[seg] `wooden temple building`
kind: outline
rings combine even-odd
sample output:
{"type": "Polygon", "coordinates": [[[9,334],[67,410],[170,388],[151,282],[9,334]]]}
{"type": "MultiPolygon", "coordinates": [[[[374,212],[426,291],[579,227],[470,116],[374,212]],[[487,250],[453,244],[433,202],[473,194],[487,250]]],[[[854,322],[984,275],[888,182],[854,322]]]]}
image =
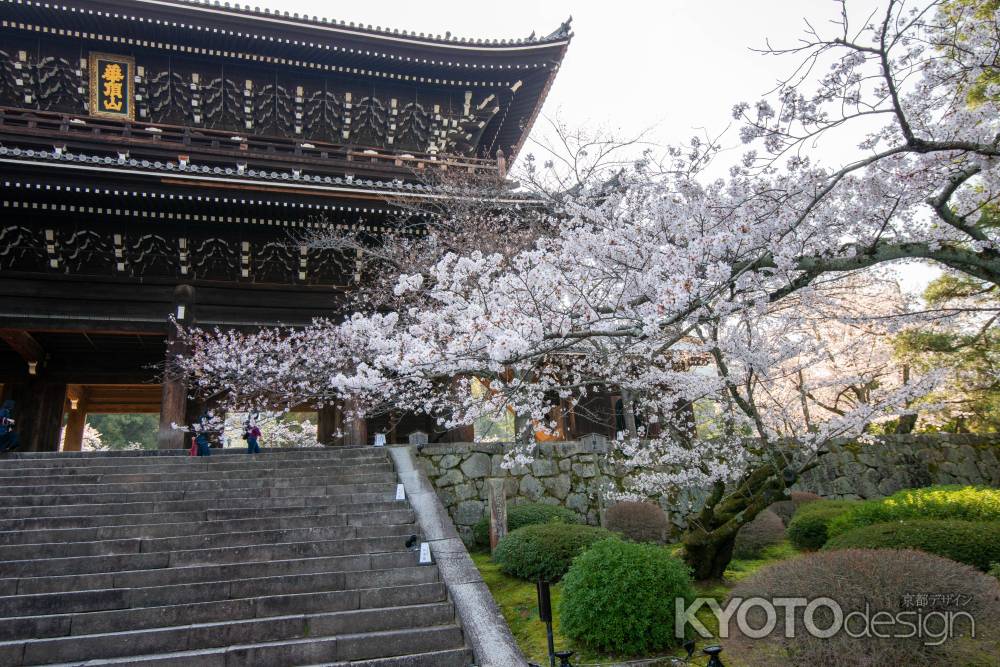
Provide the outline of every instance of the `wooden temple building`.
{"type": "MultiPolygon", "coordinates": [[[[356,278],[356,257],[294,245],[294,232],[323,224],[375,233],[399,218],[391,202],[403,193],[411,202],[435,196],[418,176],[424,170],[502,170],[518,153],[556,75],[571,38],[568,22],[548,36],[498,41],[412,33],[224,3],[169,0],[0,0],[0,367],[3,397],[17,400],[16,418],[23,451],[57,450],[61,426],[67,425],[65,450],[79,449],[87,413],[160,413],[160,446],[179,447],[183,436],[169,425],[189,421],[192,409],[183,386],[157,379],[171,344],[171,318],[212,328],[305,324],[318,315],[331,316],[356,278]]],[[[320,411],[321,440],[342,427],[336,409],[320,411]]],[[[365,423],[348,426],[355,439],[368,440],[365,423]]]]}

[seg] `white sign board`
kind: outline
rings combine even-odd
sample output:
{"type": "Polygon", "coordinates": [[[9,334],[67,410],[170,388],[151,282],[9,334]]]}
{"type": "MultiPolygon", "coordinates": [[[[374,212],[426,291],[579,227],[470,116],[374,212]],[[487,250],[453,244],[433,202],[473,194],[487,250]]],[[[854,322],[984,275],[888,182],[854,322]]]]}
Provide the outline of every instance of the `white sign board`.
{"type": "Polygon", "coordinates": [[[400,501],[405,500],[405,490],[404,485],[400,483],[401,484],[397,484],[396,491],[395,500],[400,501]]]}
{"type": "Polygon", "coordinates": [[[420,546],[419,564],[430,564],[432,563],[430,550],[429,543],[422,542],[420,546]]]}

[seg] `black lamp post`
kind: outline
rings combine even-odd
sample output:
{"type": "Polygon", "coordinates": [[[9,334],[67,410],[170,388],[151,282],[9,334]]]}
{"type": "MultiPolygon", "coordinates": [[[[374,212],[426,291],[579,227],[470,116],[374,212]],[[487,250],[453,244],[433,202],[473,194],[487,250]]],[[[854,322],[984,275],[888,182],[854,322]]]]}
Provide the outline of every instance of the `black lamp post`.
{"type": "Polygon", "coordinates": [[[556,667],[556,657],[554,647],[554,642],[552,620],[551,598],[549,582],[539,579],[536,585],[538,601],[539,617],[546,625],[547,642],[550,667],[556,667]]]}
{"type": "Polygon", "coordinates": [[[710,657],[709,661],[705,667],[724,667],[724,666],[719,655],[723,650],[721,646],[717,645],[711,645],[703,649],[703,652],[710,657]]]}

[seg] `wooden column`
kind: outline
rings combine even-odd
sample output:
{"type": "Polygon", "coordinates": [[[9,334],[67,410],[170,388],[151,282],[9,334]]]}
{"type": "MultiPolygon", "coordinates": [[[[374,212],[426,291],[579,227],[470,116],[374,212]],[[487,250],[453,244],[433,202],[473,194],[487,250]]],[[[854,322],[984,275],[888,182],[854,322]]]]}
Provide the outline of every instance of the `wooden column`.
{"type": "Polygon", "coordinates": [[[23,384],[15,394],[15,416],[21,451],[45,452],[58,451],[63,418],[67,384],[47,381],[42,377],[23,384]]]}
{"type": "Polygon", "coordinates": [[[67,415],[65,433],[63,439],[62,451],[81,451],[87,415],[87,402],[85,392],[78,384],[68,387],[67,396],[67,415]]]}
{"type": "MultiPolygon", "coordinates": [[[[163,381],[159,428],[157,440],[159,449],[185,449],[185,432],[174,428],[173,424],[181,425],[188,423],[187,383],[170,370],[174,359],[188,352],[186,345],[179,338],[173,321],[168,321],[168,331],[166,355],[166,365],[163,381]]],[[[183,326],[191,326],[194,322],[194,288],[187,285],[179,285],[174,292],[175,307],[170,316],[183,326]]]]}
{"type": "Polygon", "coordinates": [[[329,445],[344,445],[343,422],[343,411],[339,401],[317,410],[318,423],[317,434],[317,439],[320,444],[329,445]]]}
{"type": "Polygon", "coordinates": [[[345,432],[345,444],[349,446],[363,446],[368,444],[367,421],[356,414],[358,409],[357,404],[354,399],[347,399],[344,406],[345,432]]]}

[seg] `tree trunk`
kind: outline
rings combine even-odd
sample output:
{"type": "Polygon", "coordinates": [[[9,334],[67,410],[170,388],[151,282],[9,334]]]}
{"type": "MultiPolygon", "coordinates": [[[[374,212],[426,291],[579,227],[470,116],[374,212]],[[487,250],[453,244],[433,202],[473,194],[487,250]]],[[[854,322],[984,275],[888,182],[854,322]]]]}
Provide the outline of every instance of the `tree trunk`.
{"type": "Polygon", "coordinates": [[[684,560],[692,569],[695,580],[721,580],[732,558],[736,535],[735,531],[723,533],[718,532],[708,533],[698,531],[694,533],[688,533],[684,538],[684,560]]]}
{"type": "Polygon", "coordinates": [[[695,579],[700,580],[721,579],[732,557],[737,532],[773,502],[786,497],[786,488],[778,465],[766,464],[749,472],[741,482],[728,492],[721,483],[717,483],[699,515],[691,520],[682,540],[684,547],[684,560],[692,568],[695,579]]]}
{"type": "Polygon", "coordinates": [[[896,434],[911,434],[917,422],[918,416],[917,414],[907,414],[901,416],[898,420],[896,428],[896,434]]]}

